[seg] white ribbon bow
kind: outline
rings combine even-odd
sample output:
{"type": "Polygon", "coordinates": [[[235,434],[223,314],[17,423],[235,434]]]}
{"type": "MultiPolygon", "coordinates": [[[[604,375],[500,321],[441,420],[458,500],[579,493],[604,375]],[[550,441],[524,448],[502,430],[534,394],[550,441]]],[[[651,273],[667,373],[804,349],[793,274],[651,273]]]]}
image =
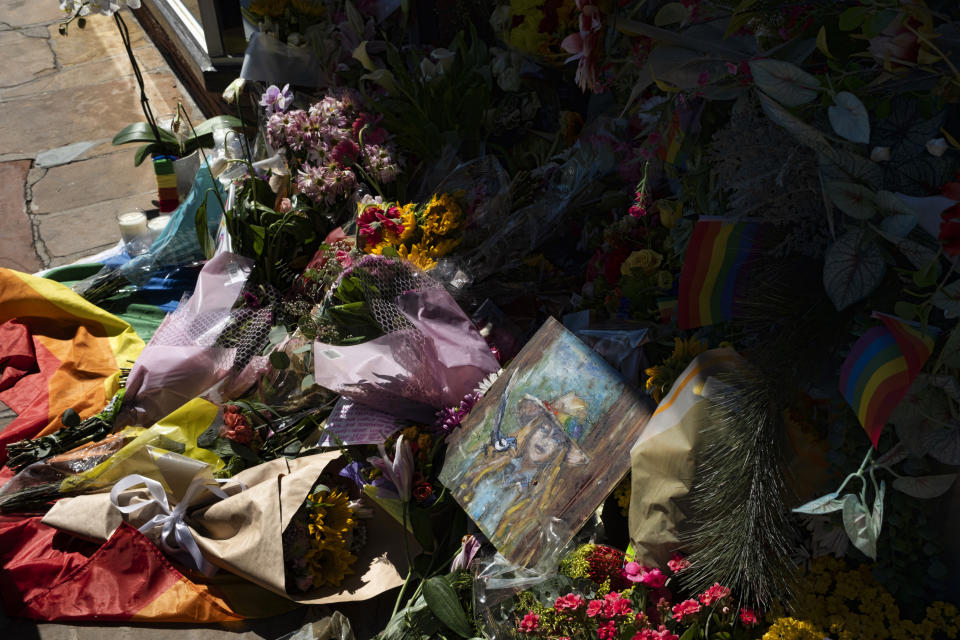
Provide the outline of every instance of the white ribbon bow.
{"type": "Polygon", "coordinates": [[[138,529],[142,534],[156,527],[161,527],[159,546],[166,554],[182,556],[184,551],[192,558],[195,568],[209,577],[216,572],[216,568],[205,559],[184,519],[185,514],[195,498],[206,489],[221,499],[228,498],[227,494],[217,487],[209,485],[204,477],[195,477],[188,487],[183,497],[171,511],[165,490],[159,482],[138,474],[132,474],[118,481],[111,490],[110,497],[111,503],[120,511],[125,514],[137,511],[151,504],[156,504],[164,512],[155,516],[138,529]],[[119,494],[138,485],[144,485],[152,497],[148,500],[123,506],[118,503],[119,494]]]}

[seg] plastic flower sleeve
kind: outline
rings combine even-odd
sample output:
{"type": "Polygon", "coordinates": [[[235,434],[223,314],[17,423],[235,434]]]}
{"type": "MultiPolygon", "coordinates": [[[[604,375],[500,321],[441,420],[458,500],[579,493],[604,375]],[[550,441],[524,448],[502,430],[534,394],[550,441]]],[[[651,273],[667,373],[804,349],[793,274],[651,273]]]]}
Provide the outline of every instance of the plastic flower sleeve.
{"type": "Polygon", "coordinates": [[[559,562],[577,543],[563,544],[572,537],[567,523],[555,518],[543,522],[540,531],[542,548],[549,550],[544,554],[540,563],[531,568],[520,567],[511,563],[499,553],[487,558],[481,558],[474,562],[477,566],[474,581],[474,614],[489,640],[511,639],[515,637],[515,627],[510,604],[519,592],[534,589],[547,593],[555,591],[557,597],[562,595],[561,588],[569,583],[570,579],[558,574],[559,562]]]}
{"type": "Polygon", "coordinates": [[[165,318],[131,370],[117,425],[150,425],[226,378],[234,370],[239,371],[259,349],[269,327],[270,310],[232,309],[250,273],[252,260],[225,252],[210,260],[200,272],[194,294],[165,318]],[[229,327],[231,334],[229,341],[223,337],[229,327]]]}
{"type": "Polygon", "coordinates": [[[367,256],[354,267],[344,271],[341,277],[357,276],[364,284],[367,304],[374,320],[384,334],[360,344],[335,345],[318,341],[314,344],[315,379],[318,384],[356,402],[396,415],[423,422],[432,422],[438,408],[455,405],[487,375],[498,370],[499,366],[486,343],[454,300],[440,285],[410,264],[377,256],[367,256]]]}

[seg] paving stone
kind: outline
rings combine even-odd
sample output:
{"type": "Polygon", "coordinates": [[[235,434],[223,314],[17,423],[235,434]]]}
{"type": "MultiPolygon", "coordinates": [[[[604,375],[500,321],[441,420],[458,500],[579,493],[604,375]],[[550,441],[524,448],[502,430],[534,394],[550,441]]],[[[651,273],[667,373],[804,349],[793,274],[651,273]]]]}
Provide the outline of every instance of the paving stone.
{"type": "Polygon", "coordinates": [[[26,210],[24,191],[27,175],[30,169],[30,160],[0,163],[0,266],[32,273],[38,270],[43,266],[33,248],[33,238],[32,225],[26,210]]]}
{"type": "Polygon", "coordinates": [[[64,20],[65,13],[59,9],[59,3],[53,0],[0,0],[0,21],[14,27],[64,20]]]}
{"type": "Polygon", "coordinates": [[[129,145],[125,147],[113,147],[114,153],[50,168],[40,180],[33,185],[31,214],[54,214],[107,200],[113,200],[152,191],[156,194],[156,183],[151,165],[146,162],[137,167],[133,166],[133,157],[136,145],[129,145]]]}
{"type": "Polygon", "coordinates": [[[38,217],[39,232],[44,242],[46,251],[51,257],[51,266],[71,262],[57,259],[72,256],[90,255],[117,242],[120,238],[116,217],[121,213],[139,209],[147,210],[153,207],[152,201],[157,198],[155,190],[118,199],[99,202],[75,209],[38,217]]]}
{"type": "MultiPolygon", "coordinates": [[[[68,36],[60,36],[57,24],[50,25],[48,29],[57,61],[64,68],[69,66],[125,54],[125,50],[114,19],[99,15],[88,16],[86,27],[81,31],[75,23],[71,25],[68,36]]],[[[136,48],[150,42],[139,24],[130,14],[125,12],[123,16],[128,27],[132,47],[136,48]]]]}
{"type": "Polygon", "coordinates": [[[17,31],[0,32],[0,60],[3,60],[3,71],[0,75],[0,86],[8,87],[28,82],[44,74],[51,74],[57,71],[53,55],[45,39],[28,37],[17,31]]]}
{"type": "Polygon", "coordinates": [[[40,152],[35,159],[35,164],[37,167],[48,168],[70,163],[80,158],[88,151],[99,144],[99,141],[84,141],[40,152]]]}
{"type": "MultiPolygon", "coordinates": [[[[109,58],[100,59],[67,67],[59,72],[41,76],[30,82],[0,89],[0,101],[24,97],[37,98],[48,92],[71,88],[95,85],[133,76],[132,66],[125,52],[109,58]]],[[[140,47],[133,51],[143,73],[162,71],[167,71],[166,63],[157,49],[151,45],[140,47]]]]}
{"type": "MultiPolygon", "coordinates": [[[[13,100],[1,103],[0,132],[4,153],[11,154],[49,149],[77,142],[101,138],[111,138],[126,125],[144,119],[139,103],[139,90],[132,77],[92,86],[82,86],[51,92],[36,100],[13,100]]],[[[155,114],[175,113],[178,100],[184,100],[180,84],[172,73],[144,74],[146,90],[155,114]]]]}

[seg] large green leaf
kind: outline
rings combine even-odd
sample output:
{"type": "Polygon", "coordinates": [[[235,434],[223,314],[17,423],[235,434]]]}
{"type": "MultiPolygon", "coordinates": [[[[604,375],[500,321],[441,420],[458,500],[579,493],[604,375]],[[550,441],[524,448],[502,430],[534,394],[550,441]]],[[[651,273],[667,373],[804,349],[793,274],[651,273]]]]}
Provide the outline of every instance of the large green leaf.
{"type": "Polygon", "coordinates": [[[823,280],[826,291],[838,310],[842,310],[870,295],[881,283],[886,271],[886,264],[879,247],[860,230],[847,232],[828,248],[825,257],[823,280]]]}
{"type": "Polygon", "coordinates": [[[828,118],[835,132],[842,137],[853,142],[868,144],[870,139],[870,124],[868,112],[862,102],[852,93],[845,91],[841,91],[834,96],[835,105],[828,108],[828,118]]]}
{"type": "Polygon", "coordinates": [[[207,198],[205,197],[198,208],[195,214],[195,227],[199,243],[204,256],[208,259],[212,257],[215,249],[215,245],[209,233],[206,214],[207,208],[207,198]]]}
{"type": "Polygon", "coordinates": [[[767,58],[763,59],[753,60],[749,63],[755,83],[762,91],[780,103],[789,107],[799,106],[813,101],[817,96],[820,84],[816,78],[789,62],[767,58]]]}
{"type": "Polygon", "coordinates": [[[950,319],[960,317],[960,280],[953,282],[937,292],[932,299],[933,304],[944,312],[944,317],[950,319]]]}
{"type": "MultiPolygon", "coordinates": [[[[149,143],[153,143],[157,141],[156,135],[148,123],[142,122],[136,122],[125,127],[115,135],[112,141],[112,145],[119,145],[134,142],[149,143]]],[[[157,129],[160,136],[160,142],[177,146],[177,139],[169,132],[163,129],[157,129]]]]}
{"type": "Polygon", "coordinates": [[[241,127],[242,123],[237,117],[226,115],[221,115],[209,119],[197,125],[191,136],[196,137],[202,136],[213,132],[220,129],[233,129],[241,127]]]}
{"type": "Polygon", "coordinates": [[[874,527],[873,519],[867,507],[853,494],[847,494],[844,499],[843,510],[843,523],[848,537],[855,547],[872,559],[876,559],[876,552],[877,532],[874,527]]]}
{"type": "Polygon", "coordinates": [[[913,497],[923,499],[933,498],[942,495],[953,486],[958,474],[948,474],[920,477],[900,477],[894,480],[893,485],[895,489],[913,497]]]}
{"type": "Polygon", "coordinates": [[[430,610],[441,622],[465,639],[473,636],[473,630],[468,621],[454,589],[447,583],[442,576],[437,576],[424,581],[422,592],[430,610]]]}
{"type": "Polygon", "coordinates": [[[858,220],[869,220],[877,213],[876,196],[871,190],[858,184],[841,181],[834,181],[824,184],[824,193],[841,211],[858,220]]]}

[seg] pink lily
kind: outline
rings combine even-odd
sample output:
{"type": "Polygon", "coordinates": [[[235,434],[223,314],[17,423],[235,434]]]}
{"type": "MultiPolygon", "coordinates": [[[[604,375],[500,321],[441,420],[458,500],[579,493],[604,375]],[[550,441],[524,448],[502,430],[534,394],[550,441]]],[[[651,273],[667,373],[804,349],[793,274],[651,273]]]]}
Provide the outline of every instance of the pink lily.
{"type": "MultiPolygon", "coordinates": [[[[383,444],[379,444],[380,457],[372,457],[367,460],[382,471],[386,479],[396,487],[398,498],[405,502],[410,500],[412,488],[412,479],[414,468],[414,460],[412,451],[408,442],[404,441],[402,433],[396,442],[394,457],[392,461],[388,458],[383,444]]],[[[377,494],[381,496],[384,492],[382,486],[377,494]]]]}
{"type": "Polygon", "coordinates": [[[463,537],[461,549],[459,553],[454,559],[450,568],[450,572],[461,570],[467,570],[473,559],[481,547],[481,543],[472,535],[468,534],[463,537]]]}

